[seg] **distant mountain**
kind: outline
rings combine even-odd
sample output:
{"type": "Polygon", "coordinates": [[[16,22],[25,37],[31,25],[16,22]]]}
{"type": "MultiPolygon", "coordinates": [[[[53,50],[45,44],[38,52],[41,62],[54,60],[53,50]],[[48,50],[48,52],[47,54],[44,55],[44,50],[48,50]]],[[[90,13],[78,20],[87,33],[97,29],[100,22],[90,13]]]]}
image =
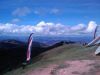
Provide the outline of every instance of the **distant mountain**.
{"type": "Polygon", "coordinates": [[[4,41],[0,41],[0,48],[12,48],[20,46],[24,46],[25,44],[25,43],[20,41],[14,40],[2,40],[4,41]]]}
{"type": "MultiPolygon", "coordinates": [[[[93,38],[93,36],[92,35],[86,36],[69,36],[65,35],[67,36],[33,36],[33,41],[42,42],[40,43],[45,43],[46,45],[50,45],[54,44],[63,40],[68,41],[74,41],[79,43],[90,42],[93,38]]],[[[28,35],[22,36],[17,35],[15,36],[11,35],[13,36],[7,35],[0,35],[0,40],[7,40],[12,39],[19,40],[25,42],[27,42],[29,36],[28,35]]]]}

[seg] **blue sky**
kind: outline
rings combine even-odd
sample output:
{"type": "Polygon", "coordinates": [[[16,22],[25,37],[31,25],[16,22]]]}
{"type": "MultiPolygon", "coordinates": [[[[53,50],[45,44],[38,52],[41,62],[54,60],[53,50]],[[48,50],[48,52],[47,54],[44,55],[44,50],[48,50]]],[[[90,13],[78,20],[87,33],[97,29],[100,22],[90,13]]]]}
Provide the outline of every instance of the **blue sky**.
{"type": "Polygon", "coordinates": [[[100,0],[0,0],[0,23],[14,23],[20,25],[27,25],[29,24],[34,25],[40,22],[41,21],[51,22],[56,23],[61,23],[65,25],[74,25],[82,23],[88,24],[87,23],[92,20],[97,22],[97,24],[100,24],[100,0]]]}
{"type": "MultiPolygon", "coordinates": [[[[72,35],[70,36],[77,35],[81,36],[86,35],[93,35],[93,33],[97,25],[99,25],[100,26],[100,0],[0,0],[0,34],[7,34],[8,36],[8,33],[16,35],[16,34],[20,35],[25,34],[35,33],[37,35],[46,35],[61,36],[72,35]]],[[[99,28],[100,31],[100,27],[99,28]]]]}

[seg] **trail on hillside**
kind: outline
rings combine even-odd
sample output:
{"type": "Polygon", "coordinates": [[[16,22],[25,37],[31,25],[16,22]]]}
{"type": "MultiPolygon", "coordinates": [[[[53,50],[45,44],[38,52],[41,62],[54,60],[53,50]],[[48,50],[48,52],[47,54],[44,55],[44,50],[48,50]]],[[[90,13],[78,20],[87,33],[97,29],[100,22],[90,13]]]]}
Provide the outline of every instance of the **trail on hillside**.
{"type": "Polygon", "coordinates": [[[100,75],[100,62],[99,64],[100,61],[96,60],[95,61],[93,60],[75,60],[73,61],[66,61],[61,64],[52,64],[48,66],[40,68],[33,70],[32,69],[26,73],[21,75],[100,75]]]}

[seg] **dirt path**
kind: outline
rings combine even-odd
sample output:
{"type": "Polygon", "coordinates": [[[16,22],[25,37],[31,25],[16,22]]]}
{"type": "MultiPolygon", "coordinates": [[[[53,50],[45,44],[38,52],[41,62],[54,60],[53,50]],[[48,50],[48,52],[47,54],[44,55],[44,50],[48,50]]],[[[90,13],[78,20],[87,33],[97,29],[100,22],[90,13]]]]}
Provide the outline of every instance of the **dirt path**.
{"type": "Polygon", "coordinates": [[[22,75],[100,75],[100,60],[76,60],[72,61],[66,61],[61,64],[55,65],[57,64],[54,64],[44,67],[39,68],[35,70],[31,70],[24,74],[22,75]]]}

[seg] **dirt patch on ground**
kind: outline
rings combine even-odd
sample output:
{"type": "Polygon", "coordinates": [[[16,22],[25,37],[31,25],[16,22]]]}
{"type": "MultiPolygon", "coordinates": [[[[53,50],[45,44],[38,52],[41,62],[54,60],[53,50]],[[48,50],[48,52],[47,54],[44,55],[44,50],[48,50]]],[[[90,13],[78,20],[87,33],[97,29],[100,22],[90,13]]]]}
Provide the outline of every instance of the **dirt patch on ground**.
{"type": "Polygon", "coordinates": [[[35,70],[28,71],[27,74],[23,74],[26,75],[100,75],[100,71],[99,73],[100,69],[100,60],[75,60],[71,61],[66,61],[60,64],[54,64],[44,67],[39,68],[35,70]]]}

